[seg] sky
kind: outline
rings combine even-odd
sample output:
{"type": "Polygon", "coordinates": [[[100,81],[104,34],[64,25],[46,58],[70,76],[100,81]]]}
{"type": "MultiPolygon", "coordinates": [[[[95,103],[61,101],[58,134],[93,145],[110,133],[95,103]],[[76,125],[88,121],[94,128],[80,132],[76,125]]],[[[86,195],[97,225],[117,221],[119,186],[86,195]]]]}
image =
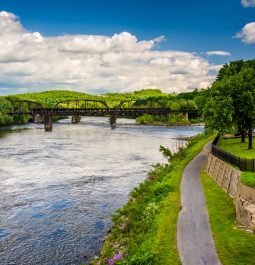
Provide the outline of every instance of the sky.
{"type": "Polygon", "coordinates": [[[245,59],[255,59],[255,0],[216,0],[212,1],[196,0],[92,0],[0,0],[0,95],[58,89],[68,89],[88,93],[99,94],[109,92],[128,92],[145,88],[158,88],[166,92],[172,92],[191,91],[196,88],[207,88],[214,80],[220,67],[224,64],[234,60],[245,59]]]}

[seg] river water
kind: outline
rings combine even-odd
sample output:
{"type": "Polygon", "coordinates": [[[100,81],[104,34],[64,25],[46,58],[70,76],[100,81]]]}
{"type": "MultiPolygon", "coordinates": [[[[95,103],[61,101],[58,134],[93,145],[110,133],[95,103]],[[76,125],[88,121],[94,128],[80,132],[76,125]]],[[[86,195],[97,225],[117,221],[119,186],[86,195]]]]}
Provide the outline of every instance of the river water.
{"type": "Polygon", "coordinates": [[[146,178],[146,174],[150,169],[152,164],[159,162],[166,162],[159,151],[159,145],[167,146],[175,151],[178,145],[174,138],[180,136],[191,136],[203,131],[203,126],[171,127],[136,126],[133,120],[123,119],[117,119],[117,129],[111,131],[106,118],[90,117],[84,117],[80,124],[70,124],[70,120],[64,120],[54,125],[52,133],[45,133],[42,125],[38,124],[26,125],[29,129],[10,132],[0,138],[0,264],[26,265],[33,264],[40,265],[44,264],[51,265],[80,264],[81,261],[88,259],[99,252],[102,241],[111,225],[111,214],[118,208],[127,202],[129,192],[146,178]]]}

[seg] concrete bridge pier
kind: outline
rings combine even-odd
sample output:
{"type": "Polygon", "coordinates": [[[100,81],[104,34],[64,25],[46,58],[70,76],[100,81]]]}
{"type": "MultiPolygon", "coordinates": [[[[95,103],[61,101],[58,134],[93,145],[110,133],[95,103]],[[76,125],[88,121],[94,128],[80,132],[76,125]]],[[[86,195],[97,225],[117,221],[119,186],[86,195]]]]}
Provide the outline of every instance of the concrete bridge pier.
{"type": "Polygon", "coordinates": [[[52,120],[52,116],[50,115],[46,115],[44,119],[44,123],[45,131],[52,131],[53,124],[52,120]]]}
{"type": "Polygon", "coordinates": [[[32,118],[34,123],[43,123],[44,120],[42,115],[38,114],[35,115],[34,114],[32,118]]]}
{"type": "Polygon", "coordinates": [[[183,114],[185,115],[185,119],[189,120],[189,114],[190,113],[186,112],[183,114]]]}
{"type": "Polygon", "coordinates": [[[109,119],[109,122],[112,129],[114,129],[116,127],[116,123],[117,117],[116,115],[111,115],[109,119]]]}
{"type": "Polygon", "coordinates": [[[71,122],[73,124],[79,123],[80,119],[81,118],[77,115],[72,115],[71,122]]]}

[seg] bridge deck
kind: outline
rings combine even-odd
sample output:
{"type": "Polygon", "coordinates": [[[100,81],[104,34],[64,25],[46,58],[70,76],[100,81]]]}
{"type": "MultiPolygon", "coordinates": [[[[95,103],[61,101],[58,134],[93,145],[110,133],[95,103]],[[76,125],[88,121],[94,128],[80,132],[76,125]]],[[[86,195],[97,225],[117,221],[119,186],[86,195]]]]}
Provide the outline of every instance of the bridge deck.
{"type": "Polygon", "coordinates": [[[197,110],[187,110],[183,109],[177,110],[171,110],[168,108],[53,108],[55,109],[49,108],[34,109],[24,112],[20,111],[9,113],[11,115],[39,115],[62,116],[67,116],[72,115],[87,116],[89,115],[96,116],[114,115],[119,116],[139,116],[144,114],[157,115],[168,115],[171,113],[185,113],[194,114],[198,112],[197,110]]]}

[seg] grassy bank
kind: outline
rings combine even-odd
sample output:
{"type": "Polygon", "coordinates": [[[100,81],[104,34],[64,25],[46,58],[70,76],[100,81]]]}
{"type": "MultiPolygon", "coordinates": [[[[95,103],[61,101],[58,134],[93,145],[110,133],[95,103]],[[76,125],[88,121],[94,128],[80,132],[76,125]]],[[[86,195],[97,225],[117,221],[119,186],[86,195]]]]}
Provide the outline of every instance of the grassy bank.
{"type": "Polygon", "coordinates": [[[253,172],[242,172],[240,178],[241,182],[244,184],[253,188],[255,188],[255,173],[253,172]]]}
{"type": "Polygon", "coordinates": [[[204,189],[209,216],[211,228],[217,251],[220,261],[225,265],[250,265],[255,264],[255,234],[244,231],[237,228],[238,225],[235,220],[235,208],[232,199],[209,177],[206,173],[202,173],[202,182],[204,189]]]}
{"type": "Polygon", "coordinates": [[[100,257],[94,259],[91,264],[115,264],[138,265],[142,264],[151,265],[167,265],[180,264],[176,240],[177,223],[180,206],[180,183],[183,170],[187,164],[202,148],[209,140],[214,138],[210,135],[206,135],[202,134],[191,140],[188,147],[172,157],[170,165],[156,165],[146,180],[131,192],[129,201],[123,208],[119,209],[113,217],[113,226],[103,246],[100,257]]]}
{"type": "MultiPolygon", "coordinates": [[[[224,139],[221,137],[217,145],[221,148],[228,152],[233,154],[242,158],[248,158],[250,159],[255,158],[255,149],[248,150],[248,145],[247,140],[245,143],[241,143],[241,139],[239,138],[228,139],[224,139]]],[[[254,141],[254,138],[253,139],[254,141]]]]}

